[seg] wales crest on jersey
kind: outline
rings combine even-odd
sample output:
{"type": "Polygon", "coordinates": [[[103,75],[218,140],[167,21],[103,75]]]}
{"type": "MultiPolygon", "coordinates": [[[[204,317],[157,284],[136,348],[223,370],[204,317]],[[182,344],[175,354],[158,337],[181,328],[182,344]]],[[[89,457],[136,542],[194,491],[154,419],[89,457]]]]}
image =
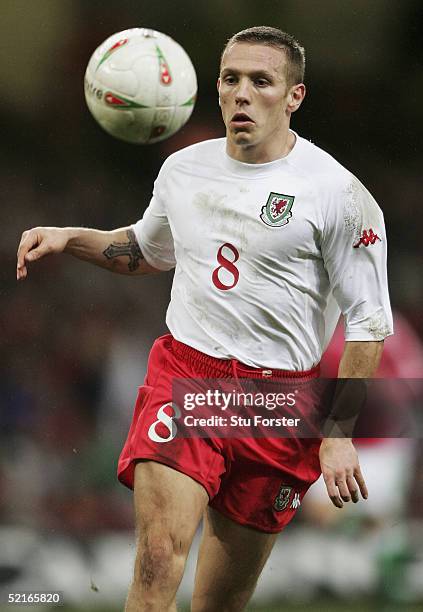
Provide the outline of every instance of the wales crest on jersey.
{"type": "Polygon", "coordinates": [[[274,227],[280,227],[286,225],[292,216],[291,210],[294,202],[295,196],[293,196],[271,192],[268,197],[266,204],[262,208],[260,218],[266,225],[274,227]]]}
{"type": "Polygon", "coordinates": [[[282,485],[274,501],[273,506],[276,511],[280,512],[286,509],[289,503],[292,490],[292,486],[282,485]]]}

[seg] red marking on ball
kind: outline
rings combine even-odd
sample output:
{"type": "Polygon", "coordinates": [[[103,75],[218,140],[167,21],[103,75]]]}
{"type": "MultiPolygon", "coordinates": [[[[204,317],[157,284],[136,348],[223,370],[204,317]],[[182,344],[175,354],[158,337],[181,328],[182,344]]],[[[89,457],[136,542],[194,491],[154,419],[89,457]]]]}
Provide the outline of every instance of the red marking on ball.
{"type": "Polygon", "coordinates": [[[127,43],[129,39],[122,39],[114,44],[109,50],[109,52],[111,52],[127,43]]]}
{"type": "Polygon", "coordinates": [[[105,95],[105,100],[108,105],[115,106],[127,106],[127,102],[117,97],[113,94],[111,92],[107,92],[105,95]]]}

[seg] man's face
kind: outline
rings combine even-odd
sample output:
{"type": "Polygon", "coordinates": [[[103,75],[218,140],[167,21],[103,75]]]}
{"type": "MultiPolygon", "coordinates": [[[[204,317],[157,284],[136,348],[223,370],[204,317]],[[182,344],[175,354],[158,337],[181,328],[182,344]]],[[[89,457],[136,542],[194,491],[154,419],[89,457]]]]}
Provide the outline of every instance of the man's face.
{"type": "MultiPolygon", "coordinates": [[[[283,50],[271,46],[254,43],[241,42],[232,44],[225,52],[222,59],[218,88],[221,110],[226,129],[228,142],[228,150],[240,148],[261,148],[277,141],[289,125],[290,114],[298,107],[301,101],[296,104],[292,94],[299,86],[288,87],[286,79],[286,56],[283,50]]],[[[304,95],[303,88],[301,99],[304,95]]]]}

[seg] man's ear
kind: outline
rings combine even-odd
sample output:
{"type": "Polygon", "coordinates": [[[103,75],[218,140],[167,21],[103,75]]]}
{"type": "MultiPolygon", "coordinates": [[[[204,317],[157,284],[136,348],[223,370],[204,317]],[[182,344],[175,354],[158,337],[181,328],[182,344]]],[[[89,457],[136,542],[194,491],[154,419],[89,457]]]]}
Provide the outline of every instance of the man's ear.
{"type": "Polygon", "coordinates": [[[295,112],[300,106],[305,96],[306,92],[306,88],[304,84],[300,83],[292,87],[288,97],[288,101],[287,110],[291,113],[295,112]]]}
{"type": "Polygon", "coordinates": [[[218,100],[219,106],[221,106],[220,95],[219,90],[220,92],[220,76],[217,80],[217,88],[219,95],[218,100]]]}

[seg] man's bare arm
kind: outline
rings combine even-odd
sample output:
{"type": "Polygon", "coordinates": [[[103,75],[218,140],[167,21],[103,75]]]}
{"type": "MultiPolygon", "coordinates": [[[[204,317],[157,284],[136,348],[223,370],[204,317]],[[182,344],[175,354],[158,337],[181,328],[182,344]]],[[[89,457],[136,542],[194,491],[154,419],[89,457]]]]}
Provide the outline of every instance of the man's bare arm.
{"type": "Polygon", "coordinates": [[[37,227],[23,232],[17,255],[17,280],[25,279],[27,275],[27,265],[49,254],[65,252],[78,258],[118,273],[125,274],[146,274],[160,271],[146,263],[132,228],[126,227],[110,231],[103,231],[94,229],[76,228],[37,227]]]}
{"type": "MultiPolygon", "coordinates": [[[[363,498],[367,500],[368,492],[360,467],[357,454],[351,439],[343,435],[341,428],[336,432],[338,426],[335,418],[331,436],[323,439],[320,450],[320,461],[323,476],[329,496],[335,506],[339,508],[343,508],[343,503],[352,500],[355,504],[359,499],[359,489],[363,498]]],[[[365,379],[373,377],[379,365],[383,349],[383,342],[346,342],[338,371],[338,378],[361,378],[365,379]]]]}
{"type": "Polygon", "coordinates": [[[383,341],[355,341],[353,342],[346,342],[340,364],[338,374],[338,378],[373,378],[379,365],[383,350],[383,341]]]}

